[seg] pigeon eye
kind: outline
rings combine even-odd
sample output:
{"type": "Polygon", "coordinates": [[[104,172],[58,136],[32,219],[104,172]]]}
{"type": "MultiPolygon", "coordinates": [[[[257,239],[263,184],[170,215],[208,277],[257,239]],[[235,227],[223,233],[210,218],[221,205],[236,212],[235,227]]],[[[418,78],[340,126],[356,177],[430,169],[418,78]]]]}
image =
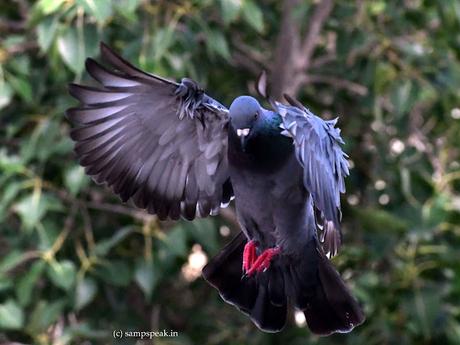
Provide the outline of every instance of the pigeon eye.
{"type": "Polygon", "coordinates": [[[257,111],[254,115],[254,119],[257,119],[258,115],[258,113],[257,111]]]}

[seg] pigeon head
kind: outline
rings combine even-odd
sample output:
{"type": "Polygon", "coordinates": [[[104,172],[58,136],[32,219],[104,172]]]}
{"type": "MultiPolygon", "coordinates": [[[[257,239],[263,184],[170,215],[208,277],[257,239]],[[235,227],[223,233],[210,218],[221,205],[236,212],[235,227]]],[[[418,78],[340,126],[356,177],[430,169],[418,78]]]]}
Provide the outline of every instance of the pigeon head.
{"type": "Polygon", "coordinates": [[[241,140],[243,145],[244,140],[249,134],[253,126],[263,111],[259,103],[255,98],[248,96],[240,96],[235,99],[232,103],[229,110],[229,114],[231,126],[241,140]]]}

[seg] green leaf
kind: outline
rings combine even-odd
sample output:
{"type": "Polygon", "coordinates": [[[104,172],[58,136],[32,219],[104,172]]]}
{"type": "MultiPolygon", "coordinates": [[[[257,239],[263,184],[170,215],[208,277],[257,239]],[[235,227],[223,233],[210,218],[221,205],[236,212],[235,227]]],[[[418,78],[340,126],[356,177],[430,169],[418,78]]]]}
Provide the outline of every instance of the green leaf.
{"type": "Polygon", "coordinates": [[[8,329],[13,330],[22,328],[24,321],[24,314],[22,310],[18,304],[11,299],[0,305],[0,329],[8,329]]]}
{"type": "Polygon", "coordinates": [[[79,280],[76,287],[75,296],[75,309],[80,310],[90,303],[96,295],[97,291],[97,284],[94,279],[89,277],[85,277],[84,279],[79,280]]]}
{"type": "Polygon", "coordinates": [[[192,222],[188,222],[183,225],[187,230],[190,238],[192,238],[197,242],[201,244],[208,253],[214,253],[218,251],[219,247],[215,222],[210,219],[199,219],[192,222]]]}
{"type": "Polygon", "coordinates": [[[33,95],[31,87],[29,82],[25,79],[10,74],[9,76],[8,74],[8,80],[9,84],[23,100],[23,101],[27,103],[31,103],[33,99],[33,95]]]}
{"type": "Polygon", "coordinates": [[[186,236],[186,232],[182,225],[178,225],[168,232],[166,237],[163,239],[164,243],[169,251],[169,252],[181,257],[185,257],[187,254],[186,236]]]}
{"type": "Polygon", "coordinates": [[[227,25],[236,20],[240,12],[242,5],[242,0],[220,0],[220,4],[222,17],[225,25],[226,24],[227,25]]]}
{"type": "Polygon", "coordinates": [[[130,282],[132,278],[132,273],[130,268],[127,263],[121,260],[112,260],[109,262],[107,262],[97,267],[95,273],[108,283],[118,286],[127,286],[130,282]]]}
{"type": "Polygon", "coordinates": [[[263,14],[260,8],[254,1],[250,0],[243,0],[242,14],[245,21],[254,29],[259,33],[264,30],[264,25],[263,14]]]}
{"type": "Polygon", "coordinates": [[[213,30],[209,30],[207,33],[207,46],[210,53],[214,52],[220,55],[226,59],[230,59],[230,53],[226,38],[225,37],[220,31],[213,30]]]}
{"type": "Polygon", "coordinates": [[[422,209],[423,220],[427,227],[431,232],[431,229],[446,221],[449,207],[450,203],[450,199],[448,195],[444,193],[439,193],[425,203],[422,209]]]}
{"type": "Polygon", "coordinates": [[[42,52],[47,52],[55,38],[58,26],[59,20],[58,22],[58,17],[51,16],[46,18],[37,25],[37,29],[38,43],[42,52]]]}
{"type": "Polygon", "coordinates": [[[4,82],[0,80],[0,109],[1,109],[7,106],[10,102],[12,98],[13,92],[12,88],[5,82],[4,82]]]}
{"type": "Polygon", "coordinates": [[[159,29],[154,35],[152,47],[153,49],[153,60],[158,61],[163,57],[174,42],[174,34],[175,24],[173,23],[164,28],[159,29]]]}
{"type": "Polygon", "coordinates": [[[42,300],[37,303],[30,317],[30,320],[27,327],[29,333],[40,333],[47,329],[50,325],[56,321],[62,313],[65,305],[65,301],[61,299],[50,303],[46,301],[42,300]]]}
{"type": "Polygon", "coordinates": [[[0,274],[4,274],[17,265],[24,259],[25,253],[22,252],[18,250],[13,250],[5,256],[1,258],[0,263],[0,274]]]}
{"type": "Polygon", "coordinates": [[[51,14],[52,13],[58,10],[59,8],[66,0],[40,0],[37,5],[45,15],[51,14]]]}
{"type": "Polygon", "coordinates": [[[73,287],[76,276],[76,270],[75,266],[73,262],[68,260],[66,260],[59,262],[54,262],[49,265],[47,270],[48,276],[53,283],[57,286],[67,291],[73,287]]]}
{"type": "Polygon", "coordinates": [[[102,240],[98,242],[95,248],[95,254],[99,256],[106,256],[111,249],[112,248],[122,241],[130,234],[134,231],[134,227],[125,227],[116,231],[110,238],[102,240]]]}
{"type": "Polygon", "coordinates": [[[89,183],[89,180],[84,171],[83,167],[76,165],[65,171],[64,181],[65,185],[72,195],[75,196],[77,195],[79,191],[89,183]]]}
{"type": "Polygon", "coordinates": [[[152,261],[139,260],[136,264],[136,266],[134,278],[136,282],[144,293],[147,300],[150,300],[152,295],[153,290],[157,282],[157,274],[155,266],[152,261]]]}
{"type": "Polygon", "coordinates": [[[117,11],[124,12],[119,14],[125,15],[127,13],[125,12],[131,13],[135,12],[135,11],[139,6],[142,2],[142,0],[118,0],[117,2],[116,0],[114,6],[116,7],[117,11]]]}
{"type": "Polygon", "coordinates": [[[360,222],[363,228],[366,232],[377,233],[389,234],[394,233],[401,233],[405,232],[408,228],[408,224],[406,222],[395,215],[384,210],[371,208],[355,208],[353,211],[356,217],[360,222]]]}
{"type": "Polygon", "coordinates": [[[31,267],[18,282],[16,288],[16,292],[19,304],[23,306],[27,306],[30,302],[32,294],[36,284],[42,273],[46,265],[44,261],[41,260],[34,263],[31,267]]]}
{"type": "Polygon", "coordinates": [[[0,275],[0,293],[5,292],[13,287],[13,282],[8,276],[4,276],[0,275]]]}
{"type": "Polygon", "coordinates": [[[6,151],[2,149],[0,149],[0,168],[3,174],[11,174],[22,173],[25,169],[25,167],[22,161],[22,157],[17,155],[7,155],[6,151]]]}
{"type": "Polygon", "coordinates": [[[84,66],[85,54],[85,50],[83,38],[79,38],[76,28],[69,27],[64,33],[59,36],[57,40],[57,44],[58,50],[64,62],[71,70],[77,74],[80,74],[83,70],[84,66]]]}
{"type": "Polygon", "coordinates": [[[33,159],[37,159],[43,162],[45,161],[58,150],[57,142],[61,139],[62,133],[61,135],[58,121],[51,119],[44,119],[37,124],[32,133],[32,135],[22,142],[20,156],[23,162],[27,162],[33,159]]]}
{"type": "Polygon", "coordinates": [[[10,206],[10,204],[13,200],[18,194],[22,187],[20,183],[17,183],[13,182],[8,184],[7,184],[4,190],[3,189],[3,194],[0,198],[0,223],[6,216],[7,211],[10,206]]]}
{"type": "Polygon", "coordinates": [[[43,197],[40,193],[33,193],[23,198],[17,203],[13,207],[14,211],[18,214],[24,227],[26,231],[29,231],[35,227],[40,221],[45,214],[47,210],[47,199],[43,197]]]}
{"type": "Polygon", "coordinates": [[[402,114],[410,110],[416,98],[417,89],[415,87],[414,83],[410,80],[405,80],[403,81],[399,81],[395,82],[392,88],[391,96],[391,100],[394,107],[395,113],[402,114]]]}
{"type": "Polygon", "coordinates": [[[77,0],[77,3],[84,8],[85,11],[95,17],[96,21],[101,25],[111,16],[112,12],[112,4],[110,0],[77,0]]]}
{"type": "Polygon", "coordinates": [[[17,155],[7,155],[6,150],[2,149],[0,149],[0,168],[2,171],[2,173],[9,174],[22,173],[25,169],[25,167],[22,161],[22,157],[17,155]]]}

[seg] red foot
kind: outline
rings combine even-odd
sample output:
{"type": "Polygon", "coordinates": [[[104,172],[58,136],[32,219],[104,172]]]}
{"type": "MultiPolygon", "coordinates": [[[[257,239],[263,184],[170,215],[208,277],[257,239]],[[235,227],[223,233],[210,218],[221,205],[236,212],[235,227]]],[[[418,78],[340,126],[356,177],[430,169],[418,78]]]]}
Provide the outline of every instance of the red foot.
{"type": "Polygon", "coordinates": [[[260,255],[246,272],[247,275],[250,276],[254,275],[257,271],[257,273],[262,272],[268,269],[270,265],[272,258],[280,253],[281,251],[279,247],[274,247],[276,248],[271,248],[267,249],[260,255]]]}
{"type": "Polygon", "coordinates": [[[243,253],[243,273],[248,272],[256,260],[256,243],[253,239],[245,245],[243,253]]]}

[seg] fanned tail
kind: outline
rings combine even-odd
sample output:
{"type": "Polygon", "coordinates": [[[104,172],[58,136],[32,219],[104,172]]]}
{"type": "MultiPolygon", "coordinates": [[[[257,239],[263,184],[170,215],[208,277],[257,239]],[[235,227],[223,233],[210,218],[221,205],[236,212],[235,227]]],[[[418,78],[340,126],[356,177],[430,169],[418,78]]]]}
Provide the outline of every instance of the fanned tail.
{"type": "Polygon", "coordinates": [[[284,290],[282,273],[277,267],[270,267],[270,274],[265,274],[254,277],[243,277],[242,264],[242,258],[244,246],[248,240],[241,231],[224,249],[203,268],[203,277],[214,287],[218,290],[222,298],[227,302],[236,306],[239,310],[248,315],[255,324],[262,330],[268,332],[276,332],[281,330],[286,323],[287,309],[286,295],[284,290]]]}
{"type": "Polygon", "coordinates": [[[222,298],[249,316],[254,323],[262,330],[268,332],[277,332],[283,329],[286,323],[288,303],[304,312],[309,327],[312,332],[321,335],[327,335],[337,332],[348,332],[363,322],[365,318],[361,309],[357,302],[351,295],[338,273],[319,247],[316,238],[309,242],[302,256],[294,257],[283,255],[273,261],[268,270],[253,277],[243,277],[242,262],[243,250],[247,240],[243,233],[239,233],[223,250],[204,267],[203,276],[210,284],[218,290],[222,298]]]}

